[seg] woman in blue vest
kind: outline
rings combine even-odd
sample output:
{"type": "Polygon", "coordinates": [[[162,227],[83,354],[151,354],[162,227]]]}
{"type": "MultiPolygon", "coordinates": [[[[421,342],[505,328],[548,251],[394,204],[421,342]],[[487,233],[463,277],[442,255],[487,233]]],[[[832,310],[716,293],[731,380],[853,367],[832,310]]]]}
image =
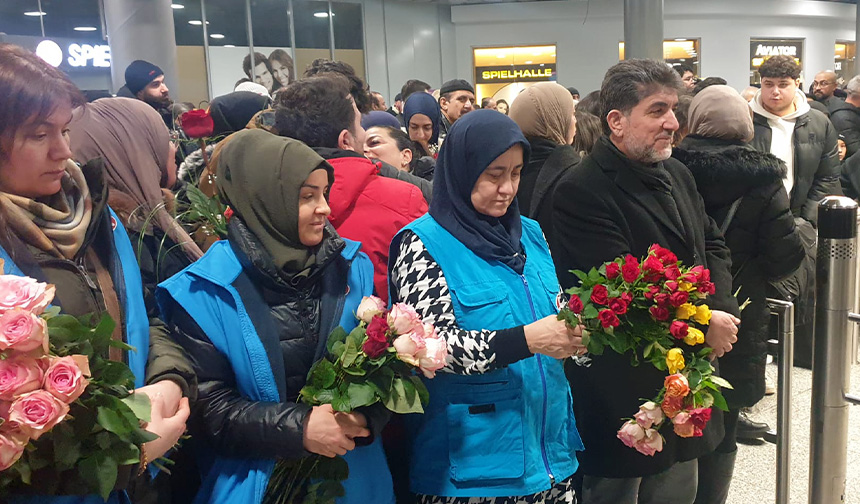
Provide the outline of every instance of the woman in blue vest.
{"type": "Polygon", "coordinates": [[[505,115],[490,110],[477,110],[455,121],[440,151],[434,181],[434,198],[428,214],[404,228],[391,245],[391,300],[413,304],[426,323],[433,323],[449,345],[449,363],[434,379],[426,381],[431,397],[424,414],[410,419],[412,431],[410,486],[422,504],[510,503],[572,503],[570,477],[578,467],[575,452],[583,449],[575,424],[570,393],[560,359],[583,352],[580,328],[570,328],[557,319],[559,286],[546,242],[537,223],[520,215],[515,197],[522,168],[528,161],[529,144],[515,123],[505,115]]]}
{"type": "MultiPolygon", "coordinates": [[[[147,317],[140,274],[134,252],[125,230],[107,204],[107,187],[101,162],[79,166],[70,160],[68,130],[73,108],[81,104],[83,99],[76,87],[66,76],[29,51],[13,45],[0,44],[0,87],[5,95],[0,102],[0,205],[6,222],[0,229],[4,236],[3,243],[14,262],[24,273],[57,286],[55,302],[69,315],[108,314],[118,323],[114,336],[135,347],[136,351],[124,355],[120,352],[111,358],[127,360],[135,376],[138,389],[151,397],[153,405],[153,418],[146,429],[159,435],[159,439],[141,446],[142,462],[138,467],[119,467],[117,488],[122,489],[133,483],[147,484],[146,465],[167,452],[184,432],[189,409],[187,396],[195,393],[194,373],[180,346],[171,341],[163,323],[147,317]]],[[[44,502],[59,503],[104,502],[99,496],[45,497],[29,495],[38,492],[56,495],[81,494],[84,490],[74,472],[59,473],[50,466],[34,472],[32,479],[36,485],[5,490],[18,495],[11,500],[16,503],[44,502]]],[[[114,492],[110,502],[129,501],[124,493],[114,492]]]]}
{"type": "Polygon", "coordinates": [[[216,168],[218,193],[234,212],[228,223],[228,239],[214,244],[198,262],[160,285],[156,293],[162,310],[194,362],[199,381],[199,395],[190,427],[203,479],[195,503],[258,504],[263,497],[277,458],[298,459],[314,454],[330,457],[344,454],[350,468],[342,503],[393,503],[392,483],[378,434],[388,417],[382,406],[348,414],[334,412],[330,405],[312,407],[296,401],[311,365],[322,357],[329,333],[339,325],[350,331],[356,324],[354,313],[362,297],[371,293],[373,269],[367,256],[359,252],[360,244],[340,238],[326,220],[330,212],[326,198],[334,177],[332,167],[303,143],[256,129],[235,133],[223,149],[216,168]]]}

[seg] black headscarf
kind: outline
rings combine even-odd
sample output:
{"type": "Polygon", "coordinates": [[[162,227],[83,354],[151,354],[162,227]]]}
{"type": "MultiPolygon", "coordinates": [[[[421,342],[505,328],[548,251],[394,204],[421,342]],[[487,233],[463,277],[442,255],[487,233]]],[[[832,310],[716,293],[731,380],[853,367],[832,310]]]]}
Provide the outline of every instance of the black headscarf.
{"type": "Polygon", "coordinates": [[[433,132],[429,144],[437,144],[439,135],[439,125],[441,118],[441,112],[439,104],[430,94],[423,92],[417,92],[410,95],[405,102],[403,112],[406,127],[408,132],[409,126],[409,122],[414,114],[422,114],[428,117],[431,121],[433,125],[433,132]]]}
{"type": "Polygon", "coordinates": [[[517,143],[523,147],[523,163],[528,164],[530,145],[515,122],[507,116],[491,110],[477,110],[463,116],[453,124],[442,146],[436,164],[432,200],[428,211],[438,223],[478,256],[488,261],[498,261],[508,266],[521,275],[525,265],[520,242],[522,233],[521,220],[517,199],[514,198],[505,215],[498,219],[477,212],[471,203],[471,194],[476,181],[489,164],[517,143]]]}
{"type": "Polygon", "coordinates": [[[255,93],[244,91],[239,91],[220,96],[212,100],[209,110],[214,122],[213,136],[217,136],[232,133],[244,129],[250,120],[259,112],[269,106],[270,102],[269,98],[255,93]]]}

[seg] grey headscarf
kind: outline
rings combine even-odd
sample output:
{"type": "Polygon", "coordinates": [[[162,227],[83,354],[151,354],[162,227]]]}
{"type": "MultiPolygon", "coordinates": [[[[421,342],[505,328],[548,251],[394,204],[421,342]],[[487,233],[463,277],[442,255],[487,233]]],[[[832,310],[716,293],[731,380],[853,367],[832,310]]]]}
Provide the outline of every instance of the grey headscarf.
{"type": "Polygon", "coordinates": [[[689,134],[707,138],[717,138],[726,140],[748,142],[752,140],[754,135],[754,129],[749,104],[732,88],[726,85],[714,85],[706,88],[697,94],[693,99],[690,106],[688,115],[689,125],[689,134]]]}

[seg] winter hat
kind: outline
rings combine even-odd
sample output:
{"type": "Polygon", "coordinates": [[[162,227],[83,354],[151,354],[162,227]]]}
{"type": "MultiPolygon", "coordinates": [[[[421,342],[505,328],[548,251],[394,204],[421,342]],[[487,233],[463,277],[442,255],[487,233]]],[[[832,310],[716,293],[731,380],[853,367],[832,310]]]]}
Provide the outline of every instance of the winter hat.
{"type": "Polygon", "coordinates": [[[270,97],[270,96],[266,88],[260,84],[254,82],[246,81],[236,86],[234,90],[236,92],[251,92],[266,97],[270,97]]]}
{"type": "Polygon", "coordinates": [[[363,115],[361,120],[362,128],[366,129],[377,126],[390,126],[397,129],[400,129],[401,125],[396,117],[389,113],[384,111],[371,111],[370,113],[363,115]]]}
{"type": "Polygon", "coordinates": [[[158,77],[165,74],[158,66],[143,60],[135,60],[125,69],[125,77],[126,85],[131,92],[135,95],[147,86],[151,82],[158,77]]]}
{"type": "Polygon", "coordinates": [[[456,91],[468,91],[474,93],[474,89],[472,85],[465,80],[461,79],[454,79],[448,81],[444,83],[440,89],[440,96],[456,91]]]}

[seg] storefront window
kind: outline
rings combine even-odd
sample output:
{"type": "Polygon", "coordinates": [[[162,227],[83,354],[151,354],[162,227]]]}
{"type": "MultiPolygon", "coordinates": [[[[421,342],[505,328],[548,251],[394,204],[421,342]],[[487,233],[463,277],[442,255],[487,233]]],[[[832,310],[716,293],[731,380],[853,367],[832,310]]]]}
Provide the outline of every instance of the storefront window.
{"type": "MultiPolygon", "coordinates": [[[[663,45],[664,61],[675,67],[682,65],[686,65],[692,68],[698,77],[700,74],[700,39],[696,38],[678,38],[672,39],[664,40],[663,45]]],[[[619,61],[625,60],[625,51],[624,42],[619,42],[619,61]]]]}
{"type": "Polygon", "coordinates": [[[788,55],[794,57],[796,62],[802,66],[803,44],[803,39],[750,39],[750,85],[756,85],[761,83],[761,79],[758,69],[764,61],[773,56],[780,55],[788,55]]]}
{"type": "Polygon", "coordinates": [[[526,46],[483,48],[473,50],[476,91],[476,98],[479,104],[484,97],[491,97],[497,101],[501,99],[510,104],[522,90],[536,82],[556,81],[556,45],[544,45],[542,46],[526,46]]]}
{"type": "Polygon", "coordinates": [[[837,42],[835,45],[835,51],[834,70],[841,85],[843,85],[855,75],[855,66],[856,44],[853,42],[837,42]]]}

